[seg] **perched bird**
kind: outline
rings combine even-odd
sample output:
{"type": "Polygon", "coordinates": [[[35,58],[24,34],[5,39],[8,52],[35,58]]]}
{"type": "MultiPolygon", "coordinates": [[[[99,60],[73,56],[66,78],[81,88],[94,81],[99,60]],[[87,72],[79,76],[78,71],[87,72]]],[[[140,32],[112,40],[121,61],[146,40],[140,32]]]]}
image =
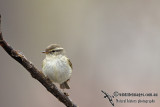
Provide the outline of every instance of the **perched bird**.
{"type": "Polygon", "coordinates": [[[49,78],[52,82],[60,84],[60,88],[63,89],[70,89],[69,85],[67,83],[71,76],[72,70],[72,64],[68,58],[64,55],[64,49],[58,45],[56,44],[52,44],[48,46],[42,53],[45,53],[46,54],[46,58],[43,61],[43,65],[42,70],[43,74],[49,78]]]}

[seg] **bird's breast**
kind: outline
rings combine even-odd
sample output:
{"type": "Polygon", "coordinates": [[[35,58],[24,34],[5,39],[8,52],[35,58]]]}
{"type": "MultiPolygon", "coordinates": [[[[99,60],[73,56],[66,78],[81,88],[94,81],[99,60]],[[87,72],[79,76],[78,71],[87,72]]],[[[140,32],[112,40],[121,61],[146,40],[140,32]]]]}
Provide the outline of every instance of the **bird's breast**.
{"type": "Polygon", "coordinates": [[[70,78],[72,70],[68,63],[67,58],[63,57],[56,57],[58,58],[54,57],[56,58],[45,59],[43,62],[43,65],[42,72],[47,76],[54,82],[56,82],[60,84],[66,81],[70,78]]]}

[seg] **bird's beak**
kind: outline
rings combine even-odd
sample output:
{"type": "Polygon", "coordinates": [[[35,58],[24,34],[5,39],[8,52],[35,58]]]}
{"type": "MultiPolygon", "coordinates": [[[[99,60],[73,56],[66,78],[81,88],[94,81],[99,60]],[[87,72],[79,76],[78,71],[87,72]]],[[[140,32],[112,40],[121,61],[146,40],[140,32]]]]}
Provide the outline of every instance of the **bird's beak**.
{"type": "Polygon", "coordinates": [[[46,53],[46,51],[42,51],[42,53],[46,53]]]}

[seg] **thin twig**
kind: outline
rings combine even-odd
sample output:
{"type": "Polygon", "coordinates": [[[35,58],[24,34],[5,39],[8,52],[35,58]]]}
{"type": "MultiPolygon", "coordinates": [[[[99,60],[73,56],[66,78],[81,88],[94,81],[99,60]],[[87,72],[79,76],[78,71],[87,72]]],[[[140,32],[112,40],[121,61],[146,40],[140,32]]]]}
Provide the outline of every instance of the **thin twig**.
{"type": "MultiPolygon", "coordinates": [[[[77,107],[77,105],[76,105],[70,100],[68,96],[67,96],[58,89],[48,78],[44,76],[44,74],[40,71],[29,61],[27,59],[21,52],[17,51],[10,46],[3,38],[2,33],[0,28],[0,44],[7,53],[14,59],[18,62],[31,74],[33,78],[37,79],[49,92],[53,95],[61,102],[68,107],[77,107]]],[[[0,16],[0,27],[1,25],[1,14],[0,16]]]]}

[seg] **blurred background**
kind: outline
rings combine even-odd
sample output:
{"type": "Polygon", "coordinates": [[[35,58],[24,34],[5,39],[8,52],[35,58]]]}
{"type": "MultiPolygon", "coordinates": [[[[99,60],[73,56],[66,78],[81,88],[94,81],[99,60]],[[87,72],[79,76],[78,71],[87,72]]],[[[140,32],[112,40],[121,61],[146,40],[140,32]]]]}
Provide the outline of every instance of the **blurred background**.
{"type": "MultiPolygon", "coordinates": [[[[104,99],[104,94],[100,92],[103,90],[111,95],[112,95],[114,91],[122,92],[149,93],[159,93],[160,87],[160,26],[160,1],[156,0],[87,0],[0,0],[0,13],[2,16],[2,30],[5,40],[17,50],[22,51],[29,61],[30,60],[40,71],[42,67],[42,61],[45,57],[45,55],[41,53],[49,44],[54,43],[60,44],[65,50],[67,55],[73,64],[73,72],[71,80],[69,83],[71,89],[66,91],[70,96],[74,103],[75,103],[81,107],[112,107],[108,99],[104,99]]],[[[0,47],[0,107],[63,107],[65,106],[61,103],[44,88],[37,80],[33,79],[29,73],[18,63],[14,60],[0,47]]],[[[144,103],[140,104],[130,103],[117,103],[114,97],[114,102],[116,107],[160,107],[160,101],[159,103],[160,96],[156,97],[129,97],[131,99],[154,99],[155,103],[148,104],[144,103]]],[[[126,99],[127,97],[116,97],[119,99],[126,99]]]]}

